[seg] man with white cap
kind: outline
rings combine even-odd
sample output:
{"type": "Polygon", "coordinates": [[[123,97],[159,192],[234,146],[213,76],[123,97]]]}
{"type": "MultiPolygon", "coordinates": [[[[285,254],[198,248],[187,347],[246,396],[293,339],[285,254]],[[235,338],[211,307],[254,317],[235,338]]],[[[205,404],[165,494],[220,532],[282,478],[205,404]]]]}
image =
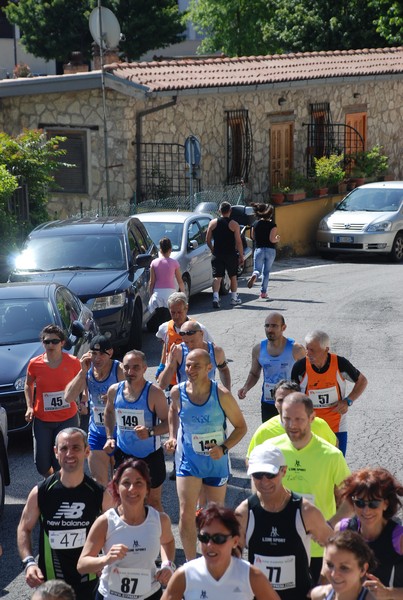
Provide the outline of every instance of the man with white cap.
{"type": "Polygon", "coordinates": [[[283,486],[283,479],[287,470],[286,461],[280,449],[266,442],[254,448],[249,458],[248,475],[252,476],[256,492],[237,507],[236,513],[241,525],[241,547],[245,546],[248,550],[248,560],[263,571],[282,600],[299,600],[305,597],[313,585],[309,567],[310,561],[310,542],[312,537],[323,546],[333,533],[319,509],[300,495],[290,491],[283,486]]]}

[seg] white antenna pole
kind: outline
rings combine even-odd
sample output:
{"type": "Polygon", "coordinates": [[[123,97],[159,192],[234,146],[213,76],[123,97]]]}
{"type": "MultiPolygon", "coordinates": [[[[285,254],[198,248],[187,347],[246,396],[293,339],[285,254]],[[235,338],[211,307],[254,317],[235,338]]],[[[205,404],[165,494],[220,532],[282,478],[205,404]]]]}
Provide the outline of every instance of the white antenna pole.
{"type": "Polygon", "coordinates": [[[100,46],[101,75],[102,100],[103,106],[103,120],[104,142],[105,171],[107,207],[108,215],[109,217],[110,201],[110,191],[109,168],[108,140],[107,123],[106,93],[105,84],[104,60],[103,45],[104,39],[102,27],[102,21],[101,0],[98,0],[98,14],[99,20],[100,46]]]}

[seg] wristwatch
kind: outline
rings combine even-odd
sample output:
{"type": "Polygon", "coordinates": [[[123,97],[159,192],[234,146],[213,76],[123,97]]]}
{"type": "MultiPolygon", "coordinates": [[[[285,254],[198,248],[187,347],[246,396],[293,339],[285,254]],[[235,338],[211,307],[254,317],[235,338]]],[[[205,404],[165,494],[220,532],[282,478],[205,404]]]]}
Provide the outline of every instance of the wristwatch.
{"type": "Polygon", "coordinates": [[[154,436],[155,436],[155,433],[154,428],[150,427],[152,428],[148,428],[148,431],[149,437],[154,436]]]}
{"type": "Polygon", "coordinates": [[[353,405],[353,400],[352,400],[348,397],[346,397],[345,400],[347,403],[347,404],[349,407],[353,405]]]}
{"type": "Polygon", "coordinates": [[[33,556],[29,556],[23,559],[22,560],[22,565],[23,569],[27,569],[28,566],[35,565],[37,564],[35,559],[33,556]]]}
{"type": "Polygon", "coordinates": [[[223,451],[223,455],[227,455],[228,453],[228,449],[226,445],[225,444],[221,444],[220,447],[221,447],[223,451]]]}

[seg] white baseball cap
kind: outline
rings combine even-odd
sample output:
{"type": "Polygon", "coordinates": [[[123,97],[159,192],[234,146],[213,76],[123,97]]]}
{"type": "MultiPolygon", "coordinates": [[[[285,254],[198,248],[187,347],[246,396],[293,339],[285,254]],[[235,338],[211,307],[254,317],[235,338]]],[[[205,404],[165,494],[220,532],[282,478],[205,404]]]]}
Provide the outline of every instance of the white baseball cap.
{"type": "Polygon", "coordinates": [[[277,475],[281,467],[286,466],[286,462],[283,454],[280,449],[273,445],[266,442],[255,447],[252,451],[249,457],[249,462],[247,474],[250,475],[260,472],[270,473],[274,475],[277,475]]]}

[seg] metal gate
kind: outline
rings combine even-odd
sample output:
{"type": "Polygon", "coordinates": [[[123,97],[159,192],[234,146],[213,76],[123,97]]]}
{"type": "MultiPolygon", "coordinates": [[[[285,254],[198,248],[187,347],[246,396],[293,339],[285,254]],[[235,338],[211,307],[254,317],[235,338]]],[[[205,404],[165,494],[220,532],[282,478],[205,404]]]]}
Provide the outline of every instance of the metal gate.
{"type": "Polygon", "coordinates": [[[145,142],[140,144],[140,178],[140,197],[136,201],[141,202],[147,200],[156,200],[173,196],[187,196],[189,193],[189,178],[187,175],[184,151],[184,145],[175,143],[155,143],[145,142]]]}

